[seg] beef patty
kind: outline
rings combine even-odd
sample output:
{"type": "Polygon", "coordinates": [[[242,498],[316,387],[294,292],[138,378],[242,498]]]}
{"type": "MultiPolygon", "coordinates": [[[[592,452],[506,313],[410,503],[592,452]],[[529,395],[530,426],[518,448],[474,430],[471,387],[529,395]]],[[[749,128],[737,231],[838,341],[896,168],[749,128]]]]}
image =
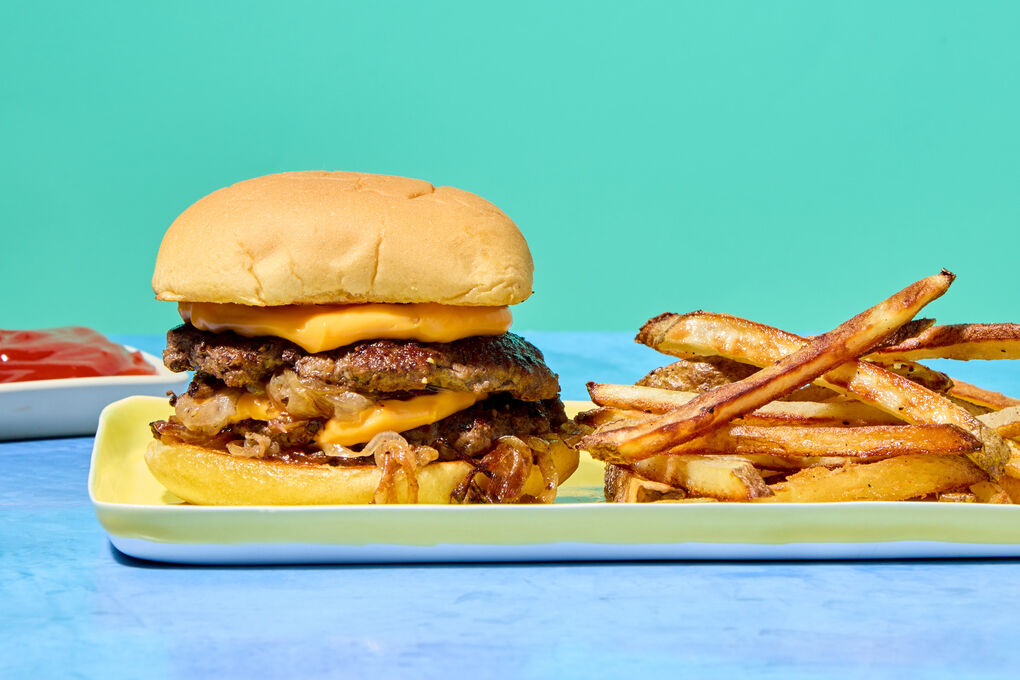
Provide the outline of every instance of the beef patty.
{"type": "Polygon", "coordinates": [[[291,368],[300,376],[342,386],[352,391],[370,394],[403,392],[427,389],[439,389],[476,393],[507,393],[520,400],[531,402],[555,398],[559,391],[557,376],[545,364],[541,351],[515,334],[472,337],[446,343],[422,343],[414,341],[388,340],[363,341],[329,351],[309,354],[290,341],[272,337],[247,338],[231,332],[213,333],[182,325],[168,332],[164,364],[173,371],[192,370],[213,376],[227,385],[261,393],[272,374],[280,368],[291,368]]]}

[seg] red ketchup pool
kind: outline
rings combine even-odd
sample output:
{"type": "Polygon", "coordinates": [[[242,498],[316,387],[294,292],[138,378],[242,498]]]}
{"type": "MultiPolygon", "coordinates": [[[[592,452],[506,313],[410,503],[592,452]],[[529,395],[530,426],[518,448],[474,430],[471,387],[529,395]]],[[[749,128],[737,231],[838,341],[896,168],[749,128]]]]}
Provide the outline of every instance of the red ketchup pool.
{"type": "Polygon", "coordinates": [[[0,383],[84,377],[134,375],[155,375],[157,370],[147,363],[140,352],[128,350],[111,342],[94,330],[83,327],[64,327],[44,330],[0,330],[0,383]]]}

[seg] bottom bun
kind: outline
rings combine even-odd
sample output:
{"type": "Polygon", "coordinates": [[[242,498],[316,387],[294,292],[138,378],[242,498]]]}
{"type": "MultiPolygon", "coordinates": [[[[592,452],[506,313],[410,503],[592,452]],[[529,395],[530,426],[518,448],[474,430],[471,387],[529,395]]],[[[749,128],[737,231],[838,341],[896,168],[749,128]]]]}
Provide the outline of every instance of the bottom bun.
{"type": "MultiPolygon", "coordinates": [[[[374,465],[339,467],[327,465],[293,464],[277,461],[238,457],[227,453],[185,444],[170,445],[154,440],[146,451],[145,460],[154,477],[172,493],[190,503],[202,505],[306,505],[367,504],[372,501],[381,478],[381,471],[374,465]]],[[[461,461],[447,461],[428,464],[417,472],[418,504],[449,504],[454,490],[472,470],[471,464],[461,461]]],[[[570,476],[578,466],[578,453],[561,442],[553,441],[549,448],[561,482],[570,476]]],[[[543,490],[543,477],[535,465],[525,485],[524,494],[537,497],[543,490]]],[[[400,503],[408,502],[409,495],[406,481],[400,477],[397,482],[397,497],[400,503]]]]}

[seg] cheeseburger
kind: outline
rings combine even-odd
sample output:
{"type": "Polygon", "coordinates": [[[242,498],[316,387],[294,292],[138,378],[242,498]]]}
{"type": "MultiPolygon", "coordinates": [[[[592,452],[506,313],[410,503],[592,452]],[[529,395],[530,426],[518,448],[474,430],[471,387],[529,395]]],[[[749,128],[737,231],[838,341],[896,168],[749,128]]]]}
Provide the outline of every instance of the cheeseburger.
{"type": "Polygon", "coordinates": [[[169,227],[159,249],[152,283],[157,299],[177,302],[183,324],[168,332],[164,361],[171,370],[196,372],[186,393],[171,396],[174,415],[151,424],[154,439],[145,457],[151,471],[174,495],[196,504],[345,504],[349,503],[552,502],[559,484],[577,468],[577,453],[563,442],[572,433],[559,394],[558,381],[536,347],[509,331],[512,306],[531,294],[533,264],[527,244],[514,223],[494,205],[468,192],[412,179],[347,172],[294,172],[255,178],[217,191],[193,204],[169,227]]]}

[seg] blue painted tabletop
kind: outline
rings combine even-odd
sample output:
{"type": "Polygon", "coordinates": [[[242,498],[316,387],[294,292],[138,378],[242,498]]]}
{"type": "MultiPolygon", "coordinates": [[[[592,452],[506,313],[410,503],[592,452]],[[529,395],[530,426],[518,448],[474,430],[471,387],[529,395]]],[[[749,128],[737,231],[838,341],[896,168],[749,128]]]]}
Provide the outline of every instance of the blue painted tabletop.
{"type": "MultiPolygon", "coordinates": [[[[0,442],[0,678],[314,678],[490,678],[742,677],[1015,678],[1019,664],[1020,560],[975,560],[779,562],[708,562],[277,567],[185,567],[142,562],[120,555],[110,546],[87,501],[86,482],[92,438],[0,442]]],[[[655,353],[633,344],[629,333],[542,333],[525,334],[544,349],[550,364],[560,375],[566,399],[583,399],[586,380],[632,382],[663,360],[655,353]]],[[[938,369],[1006,393],[1020,393],[1020,372],[1006,363],[938,363],[938,369]]],[[[163,339],[155,336],[122,336],[114,338],[158,354],[163,339]]]]}

